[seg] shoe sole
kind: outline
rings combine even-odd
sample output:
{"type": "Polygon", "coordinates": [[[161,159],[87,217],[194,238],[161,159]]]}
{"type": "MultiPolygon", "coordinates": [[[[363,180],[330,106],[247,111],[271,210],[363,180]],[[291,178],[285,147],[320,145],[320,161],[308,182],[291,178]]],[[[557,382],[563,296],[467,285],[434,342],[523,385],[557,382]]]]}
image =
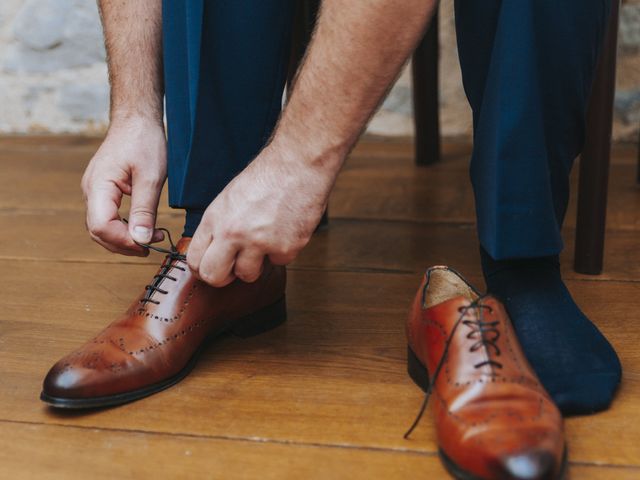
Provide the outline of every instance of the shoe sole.
{"type": "Polygon", "coordinates": [[[229,326],[213,334],[202,342],[189,361],[177,374],[158,383],[128,392],[106,396],[87,398],[68,398],[51,396],[42,391],[40,397],[43,402],[52,407],[63,409],[81,409],[100,408],[116,406],[132,402],[162,391],[176,384],[185,378],[194,368],[200,355],[210,340],[214,339],[224,333],[228,333],[243,338],[249,338],[269,331],[283,324],[287,319],[285,297],[283,296],[280,300],[258,311],[236,320],[229,326]]]}
{"type": "MultiPolygon", "coordinates": [[[[407,352],[407,370],[410,377],[414,383],[426,393],[430,384],[428,371],[410,347],[408,345],[407,352]]],[[[447,471],[457,480],[486,480],[471,473],[462,468],[453,461],[443,450],[439,448],[438,452],[442,463],[447,471]]],[[[565,446],[559,475],[556,478],[556,480],[564,480],[567,469],[567,447],[565,446]]]]}

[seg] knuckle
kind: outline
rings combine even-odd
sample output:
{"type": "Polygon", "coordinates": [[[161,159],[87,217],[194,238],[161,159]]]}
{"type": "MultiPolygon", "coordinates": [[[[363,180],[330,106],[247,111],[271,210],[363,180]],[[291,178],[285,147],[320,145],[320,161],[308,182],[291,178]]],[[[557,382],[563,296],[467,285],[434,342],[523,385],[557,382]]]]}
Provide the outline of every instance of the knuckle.
{"type": "Polygon", "coordinates": [[[93,241],[109,251],[112,252],[116,253],[116,249],[111,245],[105,242],[101,241],[101,239],[100,238],[90,234],[90,236],[93,241]]]}
{"type": "Polygon", "coordinates": [[[234,241],[243,238],[244,234],[244,232],[239,228],[234,226],[224,229],[222,232],[222,237],[227,240],[230,241],[234,241]]]}
{"type": "Polygon", "coordinates": [[[88,229],[91,236],[100,239],[106,234],[107,229],[105,225],[101,224],[92,224],[94,225],[90,225],[88,229]]]}
{"type": "Polygon", "coordinates": [[[284,242],[281,246],[278,252],[278,254],[287,258],[296,255],[299,249],[297,244],[292,242],[284,242]]]}
{"type": "Polygon", "coordinates": [[[90,186],[89,184],[85,182],[81,182],[80,186],[81,192],[82,194],[84,199],[87,200],[90,194],[90,186]]]}
{"type": "Polygon", "coordinates": [[[156,214],[155,209],[149,207],[143,206],[132,206],[130,209],[130,216],[155,218],[156,214]]]}
{"type": "Polygon", "coordinates": [[[261,232],[257,232],[252,235],[251,241],[251,245],[256,249],[263,251],[269,250],[269,247],[271,243],[267,235],[261,232]]]}

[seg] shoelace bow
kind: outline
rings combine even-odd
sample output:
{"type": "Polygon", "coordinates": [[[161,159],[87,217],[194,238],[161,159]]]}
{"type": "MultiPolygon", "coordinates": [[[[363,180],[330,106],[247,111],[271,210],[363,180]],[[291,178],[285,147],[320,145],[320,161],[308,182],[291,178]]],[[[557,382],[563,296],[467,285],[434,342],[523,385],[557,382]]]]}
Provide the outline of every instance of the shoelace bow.
{"type": "MultiPolygon", "coordinates": [[[[159,273],[154,275],[152,283],[145,286],[146,294],[139,302],[143,304],[150,303],[159,304],[160,302],[151,298],[155,292],[166,295],[168,291],[160,288],[159,286],[163,279],[168,279],[176,282],[178,278],[169,275],[169,271],[174,268],[184,271],[187,269],[176,264],[179,262],[186,262],[186,255],[179,252],[171,237],[169,230],[165,228],[157,228],[166,233],[171,249],[167,249],[153,245],[138,242],[134,240],[135,243],[142,247],[151,249],[157,252],[166,254],[167,256],[159,273]]],[[[123,223],[128,223],[127,219],[123,219],[123,223]]]]}
{"type": "MultiPolygon", "coordinates": [[[[469,349],[470,352],[474,352],[483,347],[488,350],[493,349],[495,355],[500,356],[501,352],[496,343],[500,335],[498,328],[499,321],[493,321],[485,322],[482,317],[484,308],[491,314],[493,311],[492,307],[478,303],[486,297],[482,296],[466,306],[458,308],[460,315],[446,340],[443,353],[430,380],[422,405],[414,421],[405,434],[403,438],[407,439],[418,425],[425,411],[435,384],[448,354],[449,348],[455,334],[460,324],[464,324],[472,329],[465,337],[469,339],[478,339],[469,349]],[[477,311],[477,320],[465,319],[467,312],[474,309],[477,311]]],[[[488,365],[498,368],[503,368],[502,364],[492,359],[490,355],[487,360],[475,364],[473,368],[479,368],[488,365]]]]}

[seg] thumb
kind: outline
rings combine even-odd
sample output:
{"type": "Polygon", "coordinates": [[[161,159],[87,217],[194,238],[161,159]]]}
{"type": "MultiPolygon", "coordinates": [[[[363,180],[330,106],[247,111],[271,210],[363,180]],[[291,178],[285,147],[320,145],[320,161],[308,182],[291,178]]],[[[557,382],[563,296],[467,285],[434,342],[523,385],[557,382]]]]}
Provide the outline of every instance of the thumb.
{"type": "Polygon", "coordinates": [[[143,180],[136,182],[134,177],[132,184],[131,203],[129,218],[129,233],[134,240],[139,243],[151,243],[154,231],[158,204],[162,187],[162,183],[159,184],[143,180]]]}

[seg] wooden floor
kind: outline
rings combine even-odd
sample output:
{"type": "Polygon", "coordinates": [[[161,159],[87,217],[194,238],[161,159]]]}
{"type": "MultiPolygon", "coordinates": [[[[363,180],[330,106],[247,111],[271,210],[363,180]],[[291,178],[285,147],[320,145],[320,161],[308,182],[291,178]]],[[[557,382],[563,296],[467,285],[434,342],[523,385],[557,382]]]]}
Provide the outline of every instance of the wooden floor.
{"type": "MultiPolygon", "coordinates": [[[[404,318],[423,270],[431,264],[450,264],[480,283],[472,194],[467,177],[468,145],[447,145],[445,161],[436,167],[418,168],[412,165],[410,146],[404,142],[365,141],[357,148],[341,175],[332,198],[330,228],[319,233],[291,268],[288,288],[289,322],[283,327],[250,341],[226,337],[214,344],[188,378],[170,390],[124,407],[84,413],[67,413],[51,410],[38,401],[42,378],[52,363],[95,333],[126,306],[155,271],[160,255],[140,260],[111,255],[92,243],[84,231],[79,182],[84,167],[98,141],[79,138],[0,138],[0,258],[5,274],[0,277],[0,478],[157,478],[366,479],[448,478],[439,464],[431,421],[425,418],[409,442],[401,437],[419,408],[423,396],[405,374],[404,318]]],[[[636,183],[632,148],[617,149],[612,172],[605,273],[597,278],[578,275],[571,271],[575,209],[572,205],[567,221],[565,267],[569,287],[588,315],[598,324],[620,353],[624,367],[624,381],[611,411],[590,417],[567,419],[572,479],[640,479],[640,189],[636,183]]],[[[158,223],[180,233],[181,215],[162,206],[158,223]]]]}

